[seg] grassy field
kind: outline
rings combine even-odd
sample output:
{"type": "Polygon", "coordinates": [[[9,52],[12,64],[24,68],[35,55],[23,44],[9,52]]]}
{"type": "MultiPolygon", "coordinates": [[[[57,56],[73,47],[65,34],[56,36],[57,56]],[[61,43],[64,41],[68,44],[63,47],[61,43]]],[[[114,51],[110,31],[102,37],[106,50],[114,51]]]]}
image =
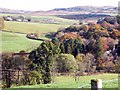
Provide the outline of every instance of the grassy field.
{"type": "Polygon", "coordinates": [[[0,48],[0,51],[5,52],[19,52],[21,50],[31,50],[34,48],[32,47],[36,47],[39,46],[41,42],[39,41],[38,41],[27,39],[25,35],[18,34],[14,33],[2,32],[0,32],[2,35],[2,42],[1,47],[3,48],[0,48]]]}
{"type": "MultiPolygon", "coordinates": [[[[61,18],[53,15],[37,16],[23,15],[26,17],[32,18],[30,19],[33,21],[38,21],[36,22],[47,24],[45,23],[49,24],[47,23],[52,23],[55,24],[53,23],[59,24],[61,24],[66,25],[64,24],[68,25],[69,24],[70,25],[76,23],[80,22],[78,21],[80,20],[73,20],[61,18]]],[[[19,16],[23,14],[21,14],[0,14],[0,16],[16,16],[14,17],[19,16]]]]}
{"type": "Polygon", "coordinates": [[[60,28],[66,27],[69,25],[64,25],[50,24],[44,24],[36,23],[32,23],[26,22],[28,23],[24,22],[12,22],[8,21],[10,22],[5,22],[5,26],[4,30],[6,30],[16,32],[30,33],[34,32],[33,33],[37,32],[38,33],[43,33],[54,32],[58,30],[60,28]]]}
{"type": "Polygon", "coordinates": [[[67,76],[60,76],[56,77],[55,82],[56,83],[48,84],[44,84],[34,85],[28,86],[30,85],[24,86],[12,87],[15,88],[77,88],[85,85],[88,84],[88,86],[83,87],[86,88],[90,88],[91,87],[90,84],[91,79],[102,79],[103,81],[102,85],[103,83],[103,88],[118,88],[118,80],[115,79],[118,79],[118,75],[116,74],[99,74],[101,75],[86,76],[81,76],[79,80],[76,82],[73,77],[67,76]],[[109,81],[112,80],[114,81],[109,81]]]}
{"type": "Polygon", "coordinates": [[[76,20],[74,20],[66,19],[55,16],[51,16],[53,15],[49,16],[31,16],[32,20],[35,21],[39,21],[45,23],[54,23],[59,24],[68,25],[69,24],[70,25],[76,23],[80,22],[76,20]]]}

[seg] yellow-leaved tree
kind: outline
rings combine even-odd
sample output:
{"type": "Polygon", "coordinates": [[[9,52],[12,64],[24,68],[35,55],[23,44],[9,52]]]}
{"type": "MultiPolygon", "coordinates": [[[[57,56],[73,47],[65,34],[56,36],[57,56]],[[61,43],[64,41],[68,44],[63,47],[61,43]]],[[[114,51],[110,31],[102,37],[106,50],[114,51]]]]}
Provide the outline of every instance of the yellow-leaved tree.
{"type": "Polygon", "coordinates": [[[0,16],[0,29],[1,31],[4,27],[4,20],[2,16],[0,16]]]}

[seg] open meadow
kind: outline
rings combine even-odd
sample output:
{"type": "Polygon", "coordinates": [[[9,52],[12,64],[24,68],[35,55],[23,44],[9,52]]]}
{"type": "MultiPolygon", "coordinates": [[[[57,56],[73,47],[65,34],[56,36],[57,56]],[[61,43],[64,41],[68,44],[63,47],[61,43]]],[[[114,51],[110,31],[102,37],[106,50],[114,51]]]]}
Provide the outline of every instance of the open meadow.
{"type": "Polygon", "coordinates": [[[24,22],[14,22],[8,21],[10,22],[5,22],[5,26],[4,30],[12,31],[15,32],[30,33],[42,33],[55,32],[56,31],[60,28],[62,28],[67,26],[69,25],[65,25],[53,24],[44,24],[38,23],[24,22]]]}
{"type": "Polygon", "coordinates": [[[37,41],[29,39],[26,38],[26,35],[22,34],[11,33],[7,32],[1,32],[2,34],[2,49],[1,47],[0,51],[5,52],[19,52],[21,50],[28,50],[28,51],[33,49],[35,47],[39,46],[41,42],[42,41],[37,41]]]}

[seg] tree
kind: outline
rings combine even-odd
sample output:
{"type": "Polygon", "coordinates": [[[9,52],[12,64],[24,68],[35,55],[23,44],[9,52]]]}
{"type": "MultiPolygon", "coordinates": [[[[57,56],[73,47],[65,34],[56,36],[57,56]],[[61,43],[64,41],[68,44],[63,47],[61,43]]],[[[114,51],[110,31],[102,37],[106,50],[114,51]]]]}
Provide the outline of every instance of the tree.
{"type": "Polygon", "coordinates": [[[96,58],[101,57],[103,57],[104,51],[104,45],[102,41],[102,38],[100,38],[96,40],[95,51],[96,58]]]}
{"type": "Polygon", "coordinates": [[[92,72],[93,66],[95,63],[95,59],[93,55],[89,53],[85,54],[87,55],[83,54],[79,54],[76,56],[76,60],[78,65],[78,70],[81,74],[85,72],[85,71],[89,73],[90,71],[92,74],[93,70],[92,72]]]}
{"type": "Polygon", "coordinates": [[[57,67],[58,71],[57,69],[58,73],[68,73],[75,72],[77,68],[77,64],[75,59],[73,55],[69,54],[59,54],[56,59],[55,62],[57,62],[57,67]]]}
{"type": "Polygon", "coordinates": [[[116,52],[119,57],[120,55],[120,39],[119,42],[116,46],[116,52]]]}
{"type": "Polygon", "coordinates": [[[76,57],[77,54],[79,53],[83,53],[84,51],[84,45],[83,45],[81,40],[77,39],[69,39],[63,42],[64,43],[65,53],[72,54],[76,57]]]}
{"type": "Polygon", "coordinates": [[[96,40],[92,39],[89,39],[89,42],[87,46],[86,47],[87,52],[89,52],[93,54],[95,54],[95,50],[96,40]]]}
{"type": "Polygon", "coordinates": [[[0,17],[0,29],[1,31],[4,27],[4,21],[3,17],[0,17]]]}
{"type": "Polygon", "coordinates": [[[37,49],[32,51],[30,54],[29,58],[33,61],[33,63],[30,67],[34,70],[39,71],[42,75],[42,79],[44,84],[49,83],[51,82],[52,78],[52,66],[54,54],[55,55],[60,53],[60,50],[58,46],[59,45],[55,45],[58,43],[53,42],[55,43],[51,42],[43,42],[37,49]]]}
{"type": "Polygon", "coordinates": [[[77,54],[79,53],[83,53],[84,51],[84,45],[81,43],[83,42],[81,42],[77,39],[75,39],[74,42],[74,48],[72,54],[76,57],[77,54]]]}
{"type": "Polygon", "coordinates": [[[60,45],[61,53],[65,53],[65,50],[64,43],[61,43],[60,45]]]}
{"type": "Polygon", "coordinates": [[[116,16],[117,22],[119,25],[120,23],[120,15],[118,15],[116,16]]]}

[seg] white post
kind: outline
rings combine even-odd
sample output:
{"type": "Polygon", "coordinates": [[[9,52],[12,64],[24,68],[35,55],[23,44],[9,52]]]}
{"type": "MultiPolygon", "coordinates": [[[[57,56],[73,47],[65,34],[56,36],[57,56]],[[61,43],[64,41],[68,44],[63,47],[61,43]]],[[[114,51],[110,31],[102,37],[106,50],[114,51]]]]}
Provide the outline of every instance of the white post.
{"type": "Polygon", "coordinates": [[[102,81],[103,80],[99,79],[97,81],[97,86],[98,90],[102,90],[102,81]]]}
{"type": "Polygon", "coordinates": [[[93,79],[91,81],[91,90],[102,90],[102,80],[100,79],[95,79],[97,80],[93,79]]]}

